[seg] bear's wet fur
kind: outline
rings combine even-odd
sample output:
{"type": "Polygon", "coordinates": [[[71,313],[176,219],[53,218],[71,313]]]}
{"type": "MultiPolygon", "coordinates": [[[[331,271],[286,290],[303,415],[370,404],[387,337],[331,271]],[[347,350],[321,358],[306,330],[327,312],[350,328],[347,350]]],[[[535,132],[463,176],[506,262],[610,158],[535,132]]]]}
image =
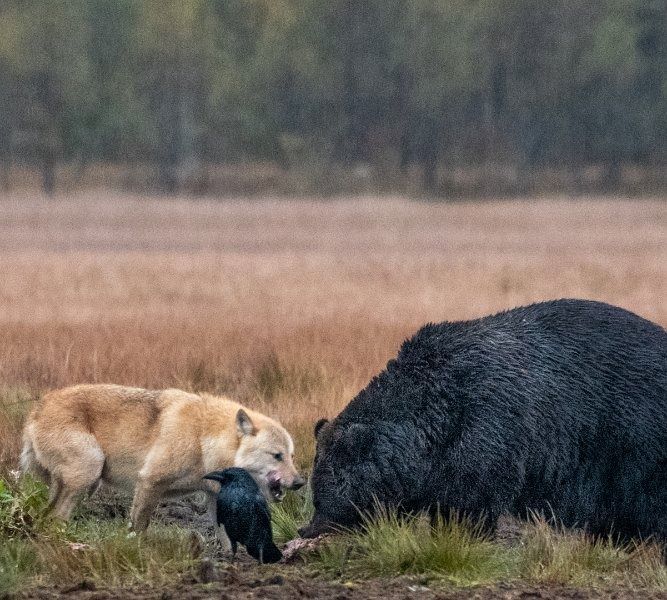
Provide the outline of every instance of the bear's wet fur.
{"type": "Polygon", "coordinates": [[[492,531],[500,513],[525,517],[532,510],[567,526],[582,526],[595,535],[667,539],[667,332],[661,327],[621,308],[593,301],[557,300],[515,309],[477,320],[426,325],[402,345],[398,355],[332,422],[319,421],[316,427],[317,447],[312,482],[316,516],[300,533],[310,538],[334,526],[353,526],[359,522],[359,513],[373,510],[374,501],[405,511],[440,510],[445,516],[454,510],[480,520],[492,531]]]}

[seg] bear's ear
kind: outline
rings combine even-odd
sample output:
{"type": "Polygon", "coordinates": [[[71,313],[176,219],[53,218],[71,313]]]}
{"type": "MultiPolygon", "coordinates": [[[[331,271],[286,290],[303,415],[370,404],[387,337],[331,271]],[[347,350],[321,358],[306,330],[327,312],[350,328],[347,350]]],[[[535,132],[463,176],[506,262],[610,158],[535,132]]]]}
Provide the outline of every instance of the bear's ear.
{"type": "Polygon", "coordinates": [[[329,421],[329,420],[325,418],[321,418],[315,423],[314,430],[314,436],[317,440],[317,438],[321,430],[329,421]]]}
{"type": "Polygon", "coordinates": [[[236,421],[237,429],[239,437],[247,435],[254,435],[256,431],[253,423],[246,411],[242,409],[239,409],[236,416],[236,421]]]}

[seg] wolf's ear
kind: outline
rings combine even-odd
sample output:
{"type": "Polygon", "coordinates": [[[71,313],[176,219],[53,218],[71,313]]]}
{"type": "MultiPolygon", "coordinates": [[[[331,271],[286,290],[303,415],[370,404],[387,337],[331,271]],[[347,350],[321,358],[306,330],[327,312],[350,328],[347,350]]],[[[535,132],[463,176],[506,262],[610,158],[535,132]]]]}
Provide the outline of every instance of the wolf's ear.
{"type": "Polygon", "coordinates": [[[329,421],[329,420],[325,418],[320,418],[316,423],[314,427],[314,436],[317,440],[317,438],[321,430],[329,421]]]}
{"type": "Polygon", "coordinates": [[[256,432],[255,426],[249,416],[244,409],[239,409],[236,416],[236,420],[237,430],[240,437],[247,435],[254,435],[256,432]]]}

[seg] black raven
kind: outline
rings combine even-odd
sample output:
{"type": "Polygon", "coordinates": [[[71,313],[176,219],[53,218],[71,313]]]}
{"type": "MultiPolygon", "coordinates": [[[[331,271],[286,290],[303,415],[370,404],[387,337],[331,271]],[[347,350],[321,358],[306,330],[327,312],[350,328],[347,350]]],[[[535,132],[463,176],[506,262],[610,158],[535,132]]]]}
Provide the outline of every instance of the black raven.
{"type": "Polygon", "coordinates": [[[266,501],[254,479],[246,470],[239,468],[229,468],[222,471],[215,471],[205,475],[204,479],[218,481],[221,486],[217,496],[217,524],[223,526],[231,542],[233,554],[236,554],[238,542],[245,546],[249,554],[261,563],[271,563],[279,561],[283,554],[273,542],[270,513],[266,501]]]}

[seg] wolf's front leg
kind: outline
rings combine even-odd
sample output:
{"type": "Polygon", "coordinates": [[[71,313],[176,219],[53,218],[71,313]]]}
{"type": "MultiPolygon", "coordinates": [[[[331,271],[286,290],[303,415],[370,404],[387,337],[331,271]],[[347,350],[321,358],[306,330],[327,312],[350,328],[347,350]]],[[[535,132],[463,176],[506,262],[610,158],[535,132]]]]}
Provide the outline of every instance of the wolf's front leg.
{"type": "Polygon", "coordinates": [[[147,479],[140,478],[136,484],[130,516],[130,526],[133,531],[140,532],[144,531],[148,526],[152,514],[160,500],[164,492],[164,487],[147,479]]]}

